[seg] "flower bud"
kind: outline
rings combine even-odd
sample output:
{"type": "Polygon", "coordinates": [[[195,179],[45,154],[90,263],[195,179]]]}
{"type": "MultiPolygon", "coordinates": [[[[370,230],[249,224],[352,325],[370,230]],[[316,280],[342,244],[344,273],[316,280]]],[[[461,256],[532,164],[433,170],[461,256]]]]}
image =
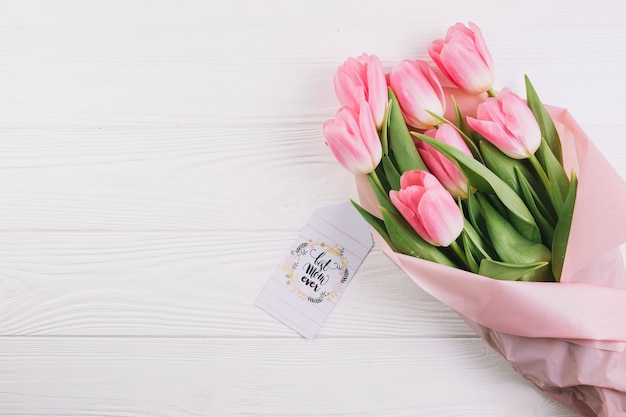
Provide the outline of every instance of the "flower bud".
{"type": "Polygon", "coordinates": [[[377,130],[382,127],[385,112],[388,102],[388,95],[386,78],[380,60],[374,55],[363,54],[357,58],[350,58],[343,63],[338,69],[334,78],[334,86],[337,97],[342,106],[350,107],[355,110],[359,110],[361,100],[365,100],[372,114],[377,130]]]}
{"type": "Polygon", "coordinates": [[[382,148],[370,109],[366,102],[362,98],[360,109],[356,110],[349,107],[343,107],[339,109],[334,119],[327,120],[323,126],[323,134],[330,149],[340,164],[350,171],[355,174],[367,174],[374,170],[382,158],[382,148]]]}
{"type": "Polygon", "coordinates": [[[501,151],[508,156],[515,159],[526,159],[536,152],[541,143],[541,131],[535,118],[525,101],[508,89],[503,89],[501,93],[496,97],[489,98],[477,107],[477,118],[467,117],[468,126],[483,136],[501,151]]]}
{"type": "Polygon", "coordinates": [[[442,87],[434,72],[425,61],[412,61],[406,60],[392,68],[389,81],[392,89],[396,95],[407,124],[417,129],[428,129],[440,123],[429,111],[439,116],[445,115],[445,99],[442,87]]]}
{"type": "Polygon", "coordinates": [[[412,227],[427,242],[436,246],[448,246],[457,239],[463,230],[464,222],[463,215],[452,197],[435,177],[426,171],[415,170],[405,172],[400,179],[401,191],[390,190],[390,198],[393,204],[412,227]]]}
{"type": "MultiPolygon", "coordinates": [[[[448,192],[455,198],[460,198],[465,199],[468,195],[468,180],[458,167],[451,161],[438,151],[423,141],[418,141],[417,146],[419,153],[430,172],[437,178],[448,192]]],[[[428,129],[424,134],[446,144],[453,146],[468,155],[472,156],[471,152],[463,139],[456,129],[448,124],[443,124],[437,129],[428,129]]]]}
{"type": "Polygon", "coordinates": [[[477,94],[487,91],[492,88],[494,82],[493,65],[492,59],[479,27],[469,22],[469,29],[460,22],[448,29],[445,39],[436,40],[429,47],[429,55],[441,71],[456,85],[463,90],[471,94],[477,94]]]}

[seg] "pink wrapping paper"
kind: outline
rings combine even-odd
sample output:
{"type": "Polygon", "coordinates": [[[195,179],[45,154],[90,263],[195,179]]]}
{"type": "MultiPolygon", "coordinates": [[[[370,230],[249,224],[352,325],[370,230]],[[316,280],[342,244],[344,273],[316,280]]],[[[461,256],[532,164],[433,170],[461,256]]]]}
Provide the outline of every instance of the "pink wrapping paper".
{"type": "MultiPolygon", "coordinates": [[[[626,415],[626,274],[619,246],[626,241],[626,183],[610,165],[566,110],[549,107],[549,111],[559,132],[563,145],[566,170],[575,169],[580,180],[561,283],[546,283],[499,281],[394,252],[375,231],[377,245],[421,288],[456,311],[490,346],[508,360],[517,371],[551,396],[584,416],[610,417],[626,415]]],[[[356,178],[361,202],[368,211],[377,212],[378,205],[365,178],[356,178]]],[[[460,107],[473,108],[476,104],[461,101],[460,107]]]]}

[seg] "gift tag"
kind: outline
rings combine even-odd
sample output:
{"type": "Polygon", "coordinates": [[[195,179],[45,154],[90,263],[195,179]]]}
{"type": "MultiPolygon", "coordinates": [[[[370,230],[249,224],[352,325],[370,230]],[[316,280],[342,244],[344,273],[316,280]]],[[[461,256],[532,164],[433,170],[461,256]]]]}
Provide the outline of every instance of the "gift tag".
{"type": "Polygon", "coordinates": [[[318,208],[301,231],[298,237],[259,295],[255,303],[259,307],[289,327],[308,339],[314,338],[373,245],[373,241],[368,224],[350,203],[346,202],[336,205],[318,208]]]}

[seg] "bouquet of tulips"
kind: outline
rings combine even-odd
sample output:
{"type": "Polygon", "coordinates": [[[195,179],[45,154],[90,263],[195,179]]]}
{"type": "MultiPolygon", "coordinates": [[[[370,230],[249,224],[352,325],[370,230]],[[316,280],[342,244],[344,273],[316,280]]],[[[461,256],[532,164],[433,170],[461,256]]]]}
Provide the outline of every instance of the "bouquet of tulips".
{"type": "Polygon", "coordinates": [[[626,206],[626,186],[618,173],[614,171],[565,109],[543,105],[527,76],[525,100],[507,88],[495,92],[493,62],[478,26],[458,23],[447,30],[445,39],[435,40],[427,50],[435,65],[422,60],[404,60],[385,73],[378,57],[366,54],[344,61],[334,77],[334,87],[341,106],[334,119],[326,121],[322,129],[328,146],[340,164],[356,175],[360,201],[352,203],[372,227],[383,251],[423,289],[451,307],[491,346],[519,372],[551,396],[585,416],[626,415],[626,272],[619,247],[626,239],[626,225],[621,219],[626,206]]]}

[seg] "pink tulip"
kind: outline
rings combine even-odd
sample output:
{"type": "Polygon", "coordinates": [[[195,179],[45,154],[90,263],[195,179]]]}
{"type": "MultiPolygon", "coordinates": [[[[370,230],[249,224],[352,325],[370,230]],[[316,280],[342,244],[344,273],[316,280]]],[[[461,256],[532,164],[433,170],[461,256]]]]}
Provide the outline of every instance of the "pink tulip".
{"type": "Polygon", "coordinates": [[[426,171],[415,170],[405,172],[400,179],[401,187],[400,191],[390,191],[390,198],[393,204],[407,221],[426,242],[436,246],[448,246],[457,239],[463,230],[464,222],[463,215],[452,197],[443,187],[436,177],[426,171]]]}
{"type": "Polygon", "coordinates": [[[359,110],[361,100],[364,99],[367,103],[374,119],[377,129],[382,127],[385,112],[388,101],[388,96],[387,85],[381,62],[375,55],[363,54],[357,58],[350,58],[343,63],[338,69],[334,78],[334,86],[337,97],[342,106],[350,107],[355,110],[359,110]]]}
{"type": "Polygon", "coordinates": [[[396,95],[405,120],[410,126],[420,129],[428,129],[440,123],[429,111],[439,116],[443,116],[445,112],[445,99],[442,87],[434,72],[425,61],[413,61],[405,60],[391,69],[389,81],[392,89],[396,95]]]}
{"type": "Polygon", "coordinates": [[[429,54],[441,71],[456,85],[463,90],[471,94],[477,94],[490,90],[494,82],[493,62],[479,27],[469,22],[469,29],[460,22],[448,29],[445,40],[441,39],[435,41],[428,47],[429,54]]]}
{"type": "Polygon", "coordinates": [[[525,159],[534,154],[541,144],[541,132],[536,120],[525,101],[508,89],[504,89],[497,97],[488,99],[480,104],[477,109],[477,118],[466,117],[469,126],[483,136],[501,151],[510,157],[516,159],[525,159]]]}
{"type": "Polygon", "coordinates": [[[330,149],[340,164],[350,171],[355,174],[368,174],[374,170],[382,158],[382,148],[370,109],[364,99],[362,99],[359,112],[349,107],[343,107],[338,110],[335,119],[327,120],[323,126],[323,134],[330,149]]]}
{"type": "MultiPolygon", "coordinates": [[[[420,140],[417,145],[419,153],[430,172],[434,174],[444,187],[453,197],[465,199],[468,195],[468,180],[458,167],[442,154],[430,145],[420,140]]],[[[462,151],[469,156],[473,156],[471,152],[463,139],[456,129],[448,124],[443,124],[437,129],[431,129],[424,132],[425,135],[436,139],[441,142],[448,144],[462,151]]]]}

